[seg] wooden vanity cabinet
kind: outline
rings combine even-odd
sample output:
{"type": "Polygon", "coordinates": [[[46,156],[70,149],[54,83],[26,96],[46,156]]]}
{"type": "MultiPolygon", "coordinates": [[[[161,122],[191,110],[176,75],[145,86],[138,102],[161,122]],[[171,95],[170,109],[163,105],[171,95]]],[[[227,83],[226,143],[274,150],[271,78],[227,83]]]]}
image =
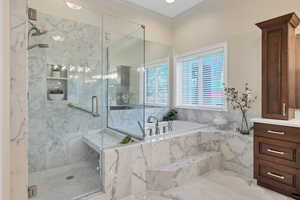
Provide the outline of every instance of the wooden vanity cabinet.
{"type": "Polygon", "coordinates": [[[256,24],[262,31],[262,117],[266,118],[288,120],[294,118],[295,100],[295,60],[296,42],[295,28],[300,24],[300,20],[295,13],[290,13],[290,14],[279,17],[256,24]]]}
{"type": "Polygon", "coordinates": [[[299,78],[296,78],[296,107],[298,109],[300,109],[300,39],[300,34],[297,34],[296,37],[296,77],[299,77],[299,78]]]}
{"type": "Polygon", "coordinates": [[[262,186],[298,199],[300,196],[300,128],[269,124],[254,123],[254,176],[257,180],[258,185],[262,186]]]}

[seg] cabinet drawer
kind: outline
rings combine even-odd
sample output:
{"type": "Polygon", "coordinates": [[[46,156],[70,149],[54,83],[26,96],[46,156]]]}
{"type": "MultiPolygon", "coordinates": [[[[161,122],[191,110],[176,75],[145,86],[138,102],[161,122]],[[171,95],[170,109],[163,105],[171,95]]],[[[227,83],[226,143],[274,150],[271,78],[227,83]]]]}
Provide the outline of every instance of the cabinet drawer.
{"type": "Polygon", "coordinates": [[[276,188],[281,192],[298,193],[299,181],[299,171],[293,168],[288,167],[272,163],[267,161],[261,160],[257,160],[256,163],[257,165],[258,175],[257,179],[259,184],[262,184],[267,186],[271,186],[272,188],[276,188]]]}
{"type": "Polygon", "coordinates": [[[293,187],[296,185],[294,183],[296,179],[296,172],[292,171],[292,168],[291,171],[285,171],[285,170],[281,168],[277,168],[273,166],[271,166],[265,163],[264,163],[260,165],[259,175],[268,179],[271,179],[278,182],[286,184],[293,187]]]}
{"type": "Polygon", "coordinates": [[[288,141],[296,143],[300,143],[300,128],[289,127],[285,126],[275,125],[269,124],[255,123],[254,126],[254,130],[255,136],[259,136],[264,137],[275,139],[288,141]]]}
{"type": "Polygon", "coordinates": [[[295,168],[299,168],[300,170],[300,165],[298,161],[299,159],[299,153],[300,149],[298,144],[289,142],[260,137],[255,136],[254,140],[255,146],[255,154],[256,158],[257,158],[269,161],[283,165],[295,168]]]}
{"type": "Polygon", "coordinates": [[[286,148],[270,144],[265,143],[261,143],[261,153],[266,155],[273,156],[295,162],[295,153],[296,149],[286,148]]]}

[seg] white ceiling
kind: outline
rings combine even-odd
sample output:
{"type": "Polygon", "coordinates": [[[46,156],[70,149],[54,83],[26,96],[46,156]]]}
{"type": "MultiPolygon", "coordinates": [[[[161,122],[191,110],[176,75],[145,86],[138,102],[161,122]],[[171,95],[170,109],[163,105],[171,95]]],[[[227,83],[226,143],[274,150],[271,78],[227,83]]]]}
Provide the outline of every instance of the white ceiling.
{"type": "Polygon", "coordinates": [[[166,16],[170,17],[174,17],[193,7],[199,3],[203,1],[204,0],[176,0],[174,3],[170,4],[166,3],[166,1],[164,0],[125,0],[127,1],[143,7],[150,10],[154,11],[166,16]]]}

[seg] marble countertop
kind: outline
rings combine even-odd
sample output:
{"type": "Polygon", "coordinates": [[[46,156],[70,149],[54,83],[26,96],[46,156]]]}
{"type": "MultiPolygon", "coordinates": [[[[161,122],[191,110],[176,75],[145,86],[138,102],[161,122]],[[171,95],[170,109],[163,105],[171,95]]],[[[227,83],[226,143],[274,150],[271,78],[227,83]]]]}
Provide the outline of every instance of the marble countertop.
{"type": "Polygon", "coordinates": [[[278,125],[285,126],[295,127],[299,127],[300,129],[300,119],[285,120],[268,119],[266,118],[255,118],[250,120],[255,123],[262,123],[278,125]]]}

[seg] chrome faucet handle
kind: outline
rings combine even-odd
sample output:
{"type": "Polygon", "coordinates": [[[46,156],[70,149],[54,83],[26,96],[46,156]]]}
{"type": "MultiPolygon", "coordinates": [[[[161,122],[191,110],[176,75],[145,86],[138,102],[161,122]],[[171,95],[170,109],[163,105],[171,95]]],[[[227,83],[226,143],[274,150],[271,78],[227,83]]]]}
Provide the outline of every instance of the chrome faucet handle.
{"type": "Polygon", "coordinates": [[[156,117],[154,116],[149,116],[147,120],[148,123],[154,123],[155,122],[156,123],[160,120],[156,117]],[[153,119],[156,121],[152,122],[152,120],[153,119]]]}
{"type": "Polygon", "coordinates": [[[155,129],[155,135],[160,135],[160,129],[158,124],[155,129]]]}
{"type": "Polygon", "coordinates": [[[168,129],[169,131],[173,131],[173,121],[168,121],[168,129]]]}

